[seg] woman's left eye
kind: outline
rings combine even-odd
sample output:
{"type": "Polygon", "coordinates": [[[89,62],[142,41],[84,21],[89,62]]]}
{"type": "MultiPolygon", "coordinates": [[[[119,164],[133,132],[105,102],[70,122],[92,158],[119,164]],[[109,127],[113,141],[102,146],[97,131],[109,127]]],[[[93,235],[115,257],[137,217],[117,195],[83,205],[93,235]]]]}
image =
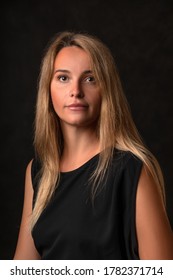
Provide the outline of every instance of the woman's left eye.
{"type": "Polygon", "coordinates": [[[90,77],[87,77],[83,80],[86,82],[91,83],[95,83],[95,78],[92,76],[88,76],[90,77]]]}

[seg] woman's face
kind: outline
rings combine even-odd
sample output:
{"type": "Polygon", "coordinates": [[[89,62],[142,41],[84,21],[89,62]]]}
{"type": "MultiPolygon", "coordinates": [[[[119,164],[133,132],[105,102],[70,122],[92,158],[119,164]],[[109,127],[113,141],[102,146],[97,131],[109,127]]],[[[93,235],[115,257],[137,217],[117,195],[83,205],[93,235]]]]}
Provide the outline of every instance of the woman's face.
{"type": "Polygon", "coordinates": [[[74,46],[70,46],[62,49],[57,55],[54,64],[54,70],[52,79],[50,87],[51,95],[53,106],[55,111],[59,117],[61,126],[72,126],[85,127],[89,126],[95,128],[100,113],[101,101],[101,95],[99,86],[96,81],[91,68],[90,58],[88,54],[83,50],[78,47],[74,46]]]}

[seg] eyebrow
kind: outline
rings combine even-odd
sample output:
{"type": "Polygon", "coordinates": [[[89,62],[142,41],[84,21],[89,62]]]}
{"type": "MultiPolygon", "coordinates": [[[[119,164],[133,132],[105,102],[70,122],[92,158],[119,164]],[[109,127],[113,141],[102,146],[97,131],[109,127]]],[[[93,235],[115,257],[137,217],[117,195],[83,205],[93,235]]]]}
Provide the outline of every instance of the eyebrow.
{"type": "MultiPolygon", "coordinates": [[[[70,71],[65,69],[58,69],[54,71],[54,75],[55,74],[59,72],[66,73],[70,73],[70,71]]],[[[93,73],[92,70],[86,70],[81,73],[83,74],[89,74],[93,73]]]]}

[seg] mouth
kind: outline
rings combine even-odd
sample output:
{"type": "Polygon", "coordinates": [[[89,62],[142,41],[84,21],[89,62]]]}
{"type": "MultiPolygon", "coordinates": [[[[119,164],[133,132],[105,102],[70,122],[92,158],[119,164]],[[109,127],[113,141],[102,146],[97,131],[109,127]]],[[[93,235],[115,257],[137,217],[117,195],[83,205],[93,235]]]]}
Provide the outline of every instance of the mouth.
{"type": "Polygon", "coordinates": [[[82,110],[86,110],[88,107],[88,105],[83,103],[72,103],[72,104],[65,106],[71,110],[78,111],[82,110]]]}

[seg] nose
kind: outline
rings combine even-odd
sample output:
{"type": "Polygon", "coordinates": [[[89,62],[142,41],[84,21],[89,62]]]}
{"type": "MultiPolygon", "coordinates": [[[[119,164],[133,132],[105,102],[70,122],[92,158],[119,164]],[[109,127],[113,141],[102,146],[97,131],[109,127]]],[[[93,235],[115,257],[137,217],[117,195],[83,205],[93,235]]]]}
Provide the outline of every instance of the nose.
{"type": "Polygon", "coordinates": [[[73,81],[72,87],[71,85],[70,91],[69,93],[70,97],[82,98],[84,95],[83,90],[82,92],[82,88],[79,81],[75,81],[74,83],[73,81]]]}

